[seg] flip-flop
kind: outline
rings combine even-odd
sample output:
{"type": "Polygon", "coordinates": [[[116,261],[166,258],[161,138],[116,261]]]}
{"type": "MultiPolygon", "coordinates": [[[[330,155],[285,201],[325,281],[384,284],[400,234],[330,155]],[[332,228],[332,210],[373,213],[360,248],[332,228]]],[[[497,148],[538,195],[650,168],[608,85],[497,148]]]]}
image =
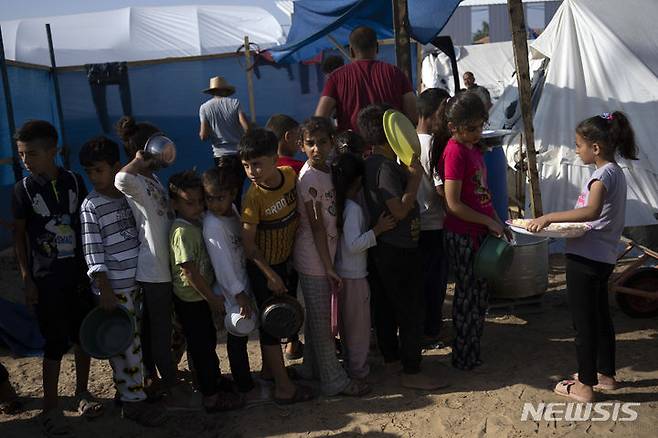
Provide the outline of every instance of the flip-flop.
{"type": "Polygon", "coordinates": [[[285,352],[284,356],[286,360],[291,360],[289,361],[301,359],[303,356],[304,348],[304,344],[299,341],[297,341],[297,345],[294,353],[291,353],[285,352]]]}
{"type": "Polygon", "coordinates": [[[554,389],[554,392],[559,395],[570,398],[576,401],[583,403],[589,403],[593,401],[593,400],[571,392],[572,388],[578,381],[572,380],[563,380],[558,382],[554,389]]]}
{"type": "MultiPolygon", "coordinates": [[[[611,384],[600,383],[600,382],[593,386],[593,389],[598,390],[615,390],[619,388],[619,384],[615,379],[615,383],[611,385],[611,384]]],[[[578,373],[574,373],[571,377],[575,380],[579,380],[578,377],[578,373]]]]}
{"type": "Polygon", "coordinates": [[[93,419],[98,417],[103,414],[103,405],[99,402],[94,400],[90,393],[86,391],[81,393],[76,396],[77,404],[77,411],[79,415],[88,419],[93,419]]]}
{"type": "Polygon", "coordinates": [[[293,396],[289,398],[279,398],[275,397],[273,398],[274,402],[278,405],[289,405],[301,402],[309,401],[315,398],[315,395],[312,389],[303,385],[297,385],[293,396]]]}

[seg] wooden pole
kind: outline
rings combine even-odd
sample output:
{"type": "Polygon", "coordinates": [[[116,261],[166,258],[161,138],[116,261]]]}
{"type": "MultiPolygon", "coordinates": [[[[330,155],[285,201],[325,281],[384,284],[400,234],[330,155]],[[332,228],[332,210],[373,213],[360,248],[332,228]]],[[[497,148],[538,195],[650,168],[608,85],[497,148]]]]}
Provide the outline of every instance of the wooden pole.
{"type": "Polygon", "coordinates": [[[417,55],[416,64],[416,88],[419,95],[423,91],[422,74],[422,63],[423,59],[422,54],[422,48],[423,48],[422,44],[416,41],[415,43],[416,47],[416,57],[417,55]]]}
{"type": "Polygon", "coordinates": [[[521,0],[508,0],[508,6],[511,22],[513,47],[516,67],[520,106],[523,119],[528,163],[528,173],[530,181],[530,205],[534,218],[543,214],[534,140],[534,132],[531,99],[531,84],[529,71],[527,37],[523,5],[521,0]]]}
{"type": "Polygon", "coordinates": [[[63,158],[65,168],[70,168],[69,154],[69,149],[65,130],[60,90],[58,80],[57,72],[54,49],[50,24],[45,24],[46,28],[51,64],[51,73],[52,77],[56,108],[60,127],[60,132],[62,148],[61,154],[63,158]]]}
{"type": "Polygon", "coordinates": [[[254,95],[253,74],[251,55],[250,48],[249,37],[245,35],[244,39],[245,53],[247,72],[247,87],[249,103],[250,114],[252,123],[256,123],[255,99],[254,95]]]}
{"type": "Polygon", "coordinates": [[[8,74],[6,66],[6,62],[1,27],[0,29],[0,72],[2,76],[2,81],[6,110],[7,122],[9,131],[13,160],[13,170],[15,181],[21,180],[23,175],[22,168],[19,163],[17,148],[16,142],[14,138],[15,130],[15,124],[12,99],[8,74]]]}
{"type": "Polygon", "coordinates": [[[402,70],[410,81],[412,80],[410,45],[410,39],[406,27],[408,20],[408,15],[407,0],[392,0],[393,12],[393,18],[397,66],[402,70]]]}

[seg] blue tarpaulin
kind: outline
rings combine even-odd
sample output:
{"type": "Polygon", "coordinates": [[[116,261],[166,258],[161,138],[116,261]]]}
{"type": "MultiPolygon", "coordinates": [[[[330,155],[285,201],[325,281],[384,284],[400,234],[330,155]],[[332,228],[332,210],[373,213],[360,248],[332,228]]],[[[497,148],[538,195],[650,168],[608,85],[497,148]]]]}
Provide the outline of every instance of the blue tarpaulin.
{"type": "MultiPolygon", "coordinates": [[[[343,45],[348,43],[349,34],[354,28],[365,25],[374,29],[379,39],[389,38],[393,37],[393,27],[392,4],[391,0],[296,0],[294,4],[291,28],[285,45],[271,49],[271,54],[275,61],[284,63],[301,61],[315,57],[323,50],[334,46],[325,36],[330,36],[343,45]]],[[[443,28],[461,0],[408,0],[408,11],[409,23],[407,28],[411,37],[423,44],[429,43],[443,28]]]]}

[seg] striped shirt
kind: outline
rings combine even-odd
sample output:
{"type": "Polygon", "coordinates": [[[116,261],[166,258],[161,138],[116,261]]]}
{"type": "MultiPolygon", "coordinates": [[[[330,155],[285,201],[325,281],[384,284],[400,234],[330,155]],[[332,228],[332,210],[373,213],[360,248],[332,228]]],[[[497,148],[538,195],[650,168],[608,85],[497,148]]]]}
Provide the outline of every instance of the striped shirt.
{"type": "MultiPolygon", "coordinates": [[[[81,220],[83,252],[88,266],[88,275],[93,279],[93,273],[105,272],[112,288],[116,292],[123,292],[132,290],[136,288],[136,273],[139,250],[139,243],[135,220],[131,209],[125,197],[111,198],[101,195],[93,190],[85,199],[81,206],[81,220]]],[[[99,295],[100,291],[93,281],[92,286],[93,292],[99,295]]]]}

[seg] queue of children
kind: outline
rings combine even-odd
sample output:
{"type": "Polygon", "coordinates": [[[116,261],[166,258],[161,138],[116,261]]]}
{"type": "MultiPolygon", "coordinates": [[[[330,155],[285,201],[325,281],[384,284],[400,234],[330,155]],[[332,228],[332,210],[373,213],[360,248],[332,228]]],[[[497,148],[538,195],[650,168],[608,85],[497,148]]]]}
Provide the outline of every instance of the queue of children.
{"type": "MultiPolygon", "coordinates": [[[[300,125],[287,115],[273,115],[267,129],[251,128],[241,137],[236,154],[221,159],[201,176],[193,170],[176,173],[165,186],[156,175],[163,164],[143,150],[148,140],[164,134],[155,126],[124,116],[116,126],[129,162],[120,166],[118,145],[106,137],[93,138],[80,149],[79,160],[94,188],[88,194],[82,177],[55,165],[57,132],[47,121],[31,121],[21,127],[16,136],[19,154],[29,175],[15,185],[13,201],[17,256],[29,306],[33,304],[45,342],[43,365],[43,430],[49,436],[74,436],[59,409],[57,385],[62,355],[76,342],[81,318],[90,310],[92,293],[103,310],[124,307],[139,328],[126,351],[110,360],[122,415],[149,427],[163,424],[167,410],[196,408],[178,377],[172,353],[172,313],[180,320],[203,409],[209,413],[239,408],[263,396],[262,386],[272,383],[271,400],[282,405],[314,399],[315,390],[297,380],[317,380],[323,395],[363,396],[371,391],[369,356],[372,325],[386,374],[399,372],[401,386],[431,391],[446,386],[440,377],[421,370],[422,348],[439,343],[449,263],[454,276],[452,365],[466,371],[482,364],[480,344],[488,301],[488,284],[474,273],[474,256],[487,233],[502,236],[507,232],[492,205],[479,138],[488,113],[478,96],[467,92],[451,97],[441,90],[428,89],[418,96],[420,154],[407,166],[398,162],[381,123],[387,104],[369,105],[358,114],[358,132],[335,133],[331,120],[314,116],[300,125]],[[304,345],[294,336],[282,350],[281,340],[259,327],[262,364],[258,380],[252,376],[246,337],[228,332],[226,342],[232,381],[221,375],[217,351],[216,316],[234,310],[246,318],[256,318],[269,298],[285,294],[296,297],[299,285],[305,306],[304,345]],[[335,318],[342,343],[344,364],[338,359],[331,325],[335,318]],[[304,359],[299,367],[285,367],[285,357],[304,359]],[[251,183],[243,198],[239,199],[244,173],[251,183]],[[299,150],[307,156],[306,163],[294,157],[299,150]]],[[[624,219],[625,181],[614,155],[632,159],[637,155],[632,130],[622,112],[585,119],[576,130],[577,152],[585,164],[596,164],[597,170],[584,188],[575,210],[535,218],[531,226],[536,231],[555,221],[589,221],[595,231],[568,242],[567,285],[577,335],[578,371],[571,380],[560,382],[554,391],[580,401],[592,401],[594,388],[615,388],[614,331],[608,310],[606,289],[624,219]]],[[[89,357],[76,346],[76,394],[80,414],[91,418],[103,414],[103,407],[88,393],[89,357]]]]}

